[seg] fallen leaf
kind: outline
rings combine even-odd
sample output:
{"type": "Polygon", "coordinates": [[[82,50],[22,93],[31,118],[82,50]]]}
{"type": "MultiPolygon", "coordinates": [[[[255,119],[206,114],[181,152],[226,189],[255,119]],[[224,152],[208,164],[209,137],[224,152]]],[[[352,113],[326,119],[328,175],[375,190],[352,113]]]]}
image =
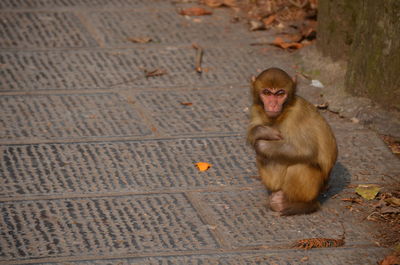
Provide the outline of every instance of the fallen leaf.
{"type": "Polygon", "coordinates": [[[271,45],[287,50],[293,50],[298,49],[303,47],[303,44],[295,42],[286,42],[280,37],[276,37],[276,38],[272,44],[271,42],[271,45]]]}
{"type": "Polygon", "coordinates": [[[160,69],[150,70],[150,71],[145,69],[144,71],[145,73],[146,78],[150,77],[159,76],[165,75],[167,73],[166,70],[160,69]]]}
{"type": "Polygon", "coordinates": [[[265,26],[270,26],[276,19],[276,15],[270,15],[270,16],[262,20],[262,22],[263,22],[265,26]]]}
{"type": "Polygon", "coordinates": [[[264,23],[260,21],[256,20],[253,20],[249,21],[250,28],[248,29],[251,31],[262,30],[266,29],[264,23]]]}
{"type": "Polygon", "coordinates": [[[357,194],[358,194],[365,199],[370,200],[374,199],[379,192],[381,188],[377,185],[371,184],[360,184],[355,190],[357,194]]]}
{"type": "Polygon", "coordinates": [[[399,198],[391,197],[393,198],[389,198],[385,199],[385,202],[387,202],[394,205],[399,206],[400,206],[400,198],[399,198]]]}
{"type": "Polygon", "coordinates": [[[303,40],[303,36],[300,34],[286,34],[282,36],[284,37],[284,38],[291,42],[295,42],[299,43],[303,40]]]}
{"type": "Polygon", "coordinates": [[[180,102],[180,104],[186,106],[190,106],[194,104],[191,102],[180,102]]]}
{"type": "Polygon", "coordinates": [[[400,257],[393,255],[389,255],[391,256],[388,256],[378,264],[382,265],[395,265],[400,264],[400,257]]]}
{"type": "Polygon", "coordinates": [[[354,203],[360,204],[362,203],[361,199],[357,198],[345,198],[341,199],[342,201],[354,203]]]}
{"type": "Polygon", "coordinates": [[[135,43],[139,43],[143,44],[151,42],[153,40],[149,37],[130,37],[126,39],[129,41],[135,43]]]}
{"type": "Polygon", "coordinates": [[[204,0],[204,4],[210,7],[214,8],[222,6],[224,3],[224,1],[222,0],[204,0]]]}
{"type": "Polygon", "coordinates": [[[383,214],[400,213],[400,209],[392,206],[385,206],[381,208],[380,213],[383,214]]]}
{"type": "Polygon", "coordinates": [[[205,171],[209,169],[212,165],[208,163],[204,162],[198,162],[197,164],[196,162],[196,167],[197,167],[199,171],[205,171]]]}
{"type": "Polygon", "coordinates": [[[191,7],[189,8],[188,8],[180,10],[179,14],[189,16],[198,16],[211,15],[212,13],[213,12],[200,7],[191,7]]]}
{"type": "Polygon", "coordinates": [[[301,260],[301,262],[305,262],[309,261],[309,257],[307,256],[303,256],[305,257],[301,258],[300,262],[301,260]]]}
{"type": "Polygon", "coordinates": [[[210,7],[214,7],[213,8],[224,6],[233,7],[237,6],[237,0],[204,0],[203,3],[210,7]]]}

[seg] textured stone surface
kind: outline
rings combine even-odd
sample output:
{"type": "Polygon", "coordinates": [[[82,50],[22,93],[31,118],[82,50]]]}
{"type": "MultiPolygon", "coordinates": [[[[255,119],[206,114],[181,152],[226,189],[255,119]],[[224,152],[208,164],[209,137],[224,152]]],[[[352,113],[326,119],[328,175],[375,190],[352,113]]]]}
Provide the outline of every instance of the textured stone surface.
{"type": "Polygon", "coordinates": [[[150,6],[154,7],[155,4],[158,7],[170,7],[168,1],[160,0],[101,0],[2,0],[0,3],[0,8],[20,9],[21,8],[57,8],[72,7],[77,8],[88,7],[92,8],[105,7],[109,8],[122,7],[134,7],[132,8],[142,7],[142,8],[150,6]]]}
{"type": "Polygon", "coordinates": [[[218,246],[212,237],[208,228],[200,220],[198,215],[191,206],[186,198],[181,194],[140,195],[140,196],[87,199],[46,200],[42,201],[25,201],[14,203],[0,203],[0,216],[0,260],[20,258],[24,259],[32,258],[113,253],[152,253],[157,251],[214,249],[218,246]]]}
{"type": "Polygon", "coordinates": [[[213,90],[179,91],[171,91],[143,92],[138,94],[137,99],[149,112],[157,127],[158,128],[170,135],[186,135],[198,133],[217,133],[221,134],[240,133],[244,134],[246,129],[249,102],[248,89],[217,89],[213,90]],[[181,103],[190,103],[188,106],[181,103]]]}
{"type": "Polygon", "coordinates": [[[0,125],[3,129],[0,133],[0,139],[47,138],[74,138],[79,137],[102,136],[146,135],[152,133],[141,121],[137,112],[117,95],[109,93],[102,94],[76,95],[46,95],[24,96],[0,96],[0,107],[2,110],[2,114],[0,118],[0,125]]]}
{"type": "MultiPolygon", "coordinates": [[[[139,265],[165,265],[169,264],[184,265],[213,265],[217,264],[232,265],[239,265],[243,264],[250,265],[258,265],[262,264],[281,265],[285,264],[296,265],[310,264],[321,265],[354,264],[374,264],[377,259],[382,253],[382,249],[377,248],[365,249],[330,249],[315,251],[298,251],[290,250],[272,251],[268,253],[243,253],[235,255],[224,254],[201,256],[179,256],[175,257],[123,259],[85,261],[73,262],[67,264],[102,265],[108,265],[115,264],[126,265],[130,264],[139,265]]],[[[49,265],[54,265],[57,263],[49,263],[49,265]]]]}
{"type": "Polygon", "coordinates": [[[336,211],[331,209],[329,205],[325,205],[322,211],[309,215],[286,217],[280,218],[266,207],[267,197],[267,191],[241,191],[239,192],[207,193],[202,194],[202,199],[204,206],[211,209],[211,220],[215,220],[213,224],[220,229],[225,238],[233,247],[256,246],[265,246],[276,245],[284,243],[289,244],[301,239],[308,238],[333,238],[340,239],[345,229],[347,243],[354,241],[368,241],[371,235],[366,235],[363,226],[356,227],[351,222],[342,216],[338,216],[336,211]]]}
{"type": "Polygon", "coordinates": [[[57,194],[97,192],[133,191],[139,192],[144,191],[171,189],[209,187],[239,186],[253,183],[254,179],[249,177],[256,175],[254,162],[251,157],[242,137],[228,137],[224,138],[188,139],[161,141],[142,141],[130,142],[61,144],[21,145],[3,147],[0,160],[0,176],[1,174],[0,196],[15,195],[57,194]],[[210,162],[212,166],[207,172],[200,172],[196,169],[195,162],[210,162]]]}
{"type": "Polygon", "coordinates": [[[126,38],[135,37],[150,37],[154,43],[169,44],[188,44],[220,41],[225,42],[229,40],[234,40],[239,41],[247,39],[242,36],[248,30],[241,24],[228,24],[229,18],[225,16],[221,16],[219,10],[213,10],[214,14],[210,16],[195,17],[183,16],[179,14],[179,8],[171,11],[153,10],[146,12],[141,11],[137,12],[133,11],[112,12],[104,11],[91,13],[91,18],[92,22],[106,45],[113,46],[127,45],[130,42],[126,38]],[[225,27],[218,27],[220,23],[225,23],[225,27]]]}
{"type": "Polygon", "coordinates": [[[0,90],[45,89],[84,89],[107,88],[142,88],[183,86],[188,87],[214,85],[240,84],[248,85],[251,76],[255,74],[257,70],[274,65],[283,66],[287,63],[279,60],[279,56],[274,56],[267,62],[262,57],[251,57],[256,50],[249,48],[209,48],[204,51],[202,66],[205,70],[201,75],[194,71],[195,59],[195,51],[192,47],[178,49],[179,48],[143,48],[119,50],[82,50],[26,52],[0,52],[0,61],[3,65],[0,69],[0,90]],[[145,78],[144,70],[152,71],[158,69],[163,70],[167,73],[161,76],[145,78]]]}
{"type": "Polygon", "coordinates": [[[385,182],[398,180],[400,169],[400,164],[397,157],[394,156],[388,149],[388,148],[375,132],[362,128],[362,126],[344,120],[340,121],[341,120],[332,121],[332,126],[336,134],[339,150],[339,156],[338,161],[347,172],[342,176],[349,178],[348,181],[364,183],[366,182],[373,183],[385,183],[385,182]]]}
{"type": "Polygon", "coordinates": [[[86,30],[75,15],[71,13],[61,12],[1,12],[2,27],[0,27],[0,46],[3,48],[49,48],[72,47],[83,47],[96,46],[95,41],[88,34],[86,30]]]}
{"type": "MultiPolygon", "coordinates": [[[[196,5],[187,1],[125,0],[5,0],[0,2],[0,265],[25,264],[183,264],[375,264],[387,254],[387,250],[376,246],[365,216],[347,209],[348,203],[340,200],[355,195],[350,185],[361,183],[387,183],[397,178],[400,164],[375,134],[355,123],[348,122],[328,112],[324,113],[335,131],[339,146],[339,160],[333,171],[329,188],[320,198],[323,203],[322,210],[308,216],[280,217],[266,208],[267,191],[257,178],[254,154],[244,141],[248,118],[250,78],[269,66],[281,67],[293,75],[298,69],[293,54],[269,46],[249,45],[254,42],[266,44],[276,38],[272,31],[248,32],[245,23],[231,24],[229,8],[215,8],[212,16],[186,17],[178,14],[179,9],[196,5]],[[345,230],[345,246],[339,248],[304,250],[293,249],[293,241],[310,237],[340,238],[345,230]],[[195,52],[193,41],[203,47],[202,74],[194,72],[195,52]],[[142,44],[129,42],[128,37],[151,37],[153,42],[142,44]],[[202,173],[195,166],[195,162],[207,162],[213,165],[202,173]],[[144,73],[158,70],[166,71],[164,75],[146,77],[144,73]]],[[[320,90],[303,85],[305,81],[299,83],[301,94],[316,104],[320,103],[320,90]]]]}

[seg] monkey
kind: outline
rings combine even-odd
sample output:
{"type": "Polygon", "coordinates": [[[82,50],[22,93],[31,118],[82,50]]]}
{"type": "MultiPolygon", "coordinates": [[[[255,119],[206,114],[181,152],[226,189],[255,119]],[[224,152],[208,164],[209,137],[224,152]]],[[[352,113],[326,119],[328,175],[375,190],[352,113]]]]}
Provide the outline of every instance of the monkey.
{"type": "Polygon", "coordinates": [[[326,121],[319,113],[315,106],[296,94],[296,83],[284,70],[277,68],[269,68],[260,73],[253,81],[251,86],[252,104],[250,110],[250,121],[247,134],[247,142],[254,148],[256,155],[256,164],[262,182],[270,193],[268,203],[269,208],[283,216],[302,214],[307,214],[317,211],[320,207],[318,196],[326,186],[331,171],[336,161],[338,153],[336,139],[330,127],[326,121]]]}

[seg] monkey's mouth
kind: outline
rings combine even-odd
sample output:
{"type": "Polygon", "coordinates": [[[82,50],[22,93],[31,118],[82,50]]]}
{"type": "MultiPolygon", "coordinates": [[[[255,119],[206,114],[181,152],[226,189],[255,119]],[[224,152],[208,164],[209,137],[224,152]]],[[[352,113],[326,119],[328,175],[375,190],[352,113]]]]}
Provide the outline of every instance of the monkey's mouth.
{"type": "Polygon", "coordinates": [[[277,117],[280,113],[280,111],[266,111],[267,115],[270,117],[277,117]]]}

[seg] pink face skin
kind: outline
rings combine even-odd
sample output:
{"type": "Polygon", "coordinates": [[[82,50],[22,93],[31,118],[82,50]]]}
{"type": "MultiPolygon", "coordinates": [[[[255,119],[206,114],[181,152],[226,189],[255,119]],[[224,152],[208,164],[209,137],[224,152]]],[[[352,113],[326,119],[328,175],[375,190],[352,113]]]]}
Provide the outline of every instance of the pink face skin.
{"type": "Polygon", "coordinates": [[[287,98],[287,94],[285,90],[284,89],[270,88],[264,88],[260,94],[260,97],[263,103],[264,107],[264,109],[268,117],[273,118],[277,117],[281,112],[282,111],[282,107],[287,98]]]}

